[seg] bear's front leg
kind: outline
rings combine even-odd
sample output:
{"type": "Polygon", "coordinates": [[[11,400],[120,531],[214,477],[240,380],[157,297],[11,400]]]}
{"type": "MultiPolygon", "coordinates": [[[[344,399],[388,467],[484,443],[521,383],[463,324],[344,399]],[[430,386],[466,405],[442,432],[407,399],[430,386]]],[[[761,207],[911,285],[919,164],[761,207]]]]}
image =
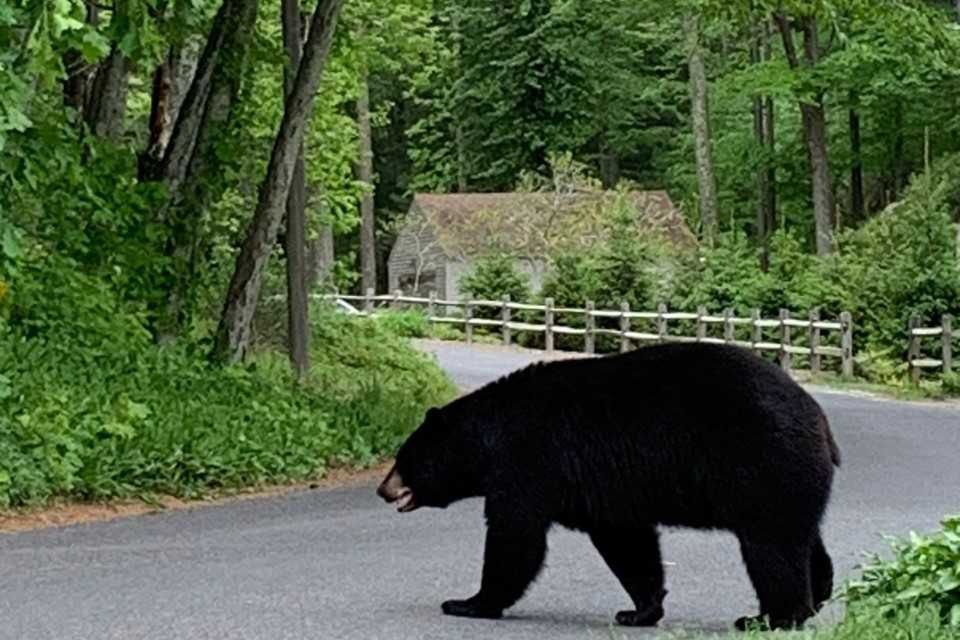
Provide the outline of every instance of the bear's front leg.
{"type": "Polygon", "coordinates": [[[496,619],[502,617],[503,610],[516,603],[539,573],[546,555],[547,546],[546,542],[547,524],[525,522],[516,518],[490,518],[488,508],[488,525],[484,555],[484,561],[480,592],[466,600],[450,600],[443,603],[442,607],[444,614],[465,617],[496,619]]]}

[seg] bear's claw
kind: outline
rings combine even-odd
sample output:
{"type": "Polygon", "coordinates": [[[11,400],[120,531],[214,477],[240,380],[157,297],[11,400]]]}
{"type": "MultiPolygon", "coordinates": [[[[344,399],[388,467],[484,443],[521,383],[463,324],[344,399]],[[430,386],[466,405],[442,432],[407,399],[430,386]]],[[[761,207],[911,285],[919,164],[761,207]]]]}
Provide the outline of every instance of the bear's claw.
{"type": "Polygon", "coordinates": [[[498,619],[502,617],[502,609],[497,609],[483,606],[477,604],[471,600],[448,600],[442,604],[443,613],[447,615],[463,617],[491,619],[498,619]]]}
{"type": "Polygon", "coordinates": [[[791,620],[772,619],[764,615],[759,616],[743,617],[736,620],[735,624],[735,628],[740,631],[757,630],[763,631],[774,630],[802,630],[804,626],[802,622],[791,620]]]}
{"type": "Polygon", "coordinates": [[[658,604],[640,611],[634,610],[627,610],[621,611],[616,614],[616,623],[622,626],[637,627],[648,627],[655,626],[664,615],[664,610],[662,606],[658,604]]]}

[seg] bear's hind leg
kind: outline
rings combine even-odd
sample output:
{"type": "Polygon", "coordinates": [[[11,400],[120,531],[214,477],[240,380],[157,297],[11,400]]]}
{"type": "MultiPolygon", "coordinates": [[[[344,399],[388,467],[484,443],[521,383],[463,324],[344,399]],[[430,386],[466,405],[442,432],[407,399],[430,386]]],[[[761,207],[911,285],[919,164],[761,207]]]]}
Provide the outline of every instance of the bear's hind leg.
{"type": "Polygon", "coordinates": [[[590,535],[592,542],[631,598],[636,609],[617,612],[616,619],[618,624],[626,626],[654,626],[664,615],[662,603],[666,593],[664,589],[664,576],[656,527],[652,526],[622,529],[612,528],[592,531],[590,535]]]}
{"type": "Polygon", "coordinates": [[[813,540],[811,559],[811,583],[814,608],[819,611],[825,603],[832,596],[834,572],[831,559],[826,550],[819,532],[813,540]]]}
{"type": "Polygon", "coordinates": [[[740,542],[743,558],[760,603],[760,616],[756,618],[740,618],[736,623],[737,628],[743,630],[756,623],[774,629],[787,629],[800,628],[806,620],[815,614],[811,588],[811,558],[812,540],[808,538],[788,541],[780,540],[754,539],[741,535],[740,542]]]}
{"type": "Polygon", "coordinates": [[[501,618],[503,610],[518,602],[539,572],[546,556],[547,546],[546,537],[548,526],[532,523],[516,524],[512,526],[498,525],[488,522],[480,592],[466,600],[450,600],[443,603],[442,610],[447,615],[478,618],[501,618]]]}

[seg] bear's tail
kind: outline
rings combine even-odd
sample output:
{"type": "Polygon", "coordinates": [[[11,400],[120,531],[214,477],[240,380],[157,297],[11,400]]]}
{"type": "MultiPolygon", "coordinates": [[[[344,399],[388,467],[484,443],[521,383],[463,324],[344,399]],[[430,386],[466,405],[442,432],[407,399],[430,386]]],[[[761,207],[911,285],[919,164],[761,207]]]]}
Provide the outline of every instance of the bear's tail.
{"type": "Polygon", "coordinates": [[[826,440],[829,450],[832,463],[839,468],[841,465],[841,457],[839,448],[834,438],[828,421],[822,410],[820,409],[818,425],[822,432],[826,440]]]}

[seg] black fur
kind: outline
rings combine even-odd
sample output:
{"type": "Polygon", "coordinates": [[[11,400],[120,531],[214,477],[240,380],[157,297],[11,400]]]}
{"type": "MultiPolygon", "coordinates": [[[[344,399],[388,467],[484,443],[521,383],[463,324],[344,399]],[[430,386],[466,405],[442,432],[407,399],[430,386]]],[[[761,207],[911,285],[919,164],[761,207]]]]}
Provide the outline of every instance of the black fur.
{"type": "Polygon", "coordinates": [[[818,531],[840,456],[823,413],[813,398],[777,367],[736,347],[692,344],[653,346],[623,355],[537,364],[512,374],[427,415],[423,424],[398,451],[396,468],[420,505],[442,507],[465,497],[484,496],[488,530],[480,592],[468,600],[445,602],[443,609],[447,614],[493,618],[520,599],[539,571],[545,557],[547,530],[554,523],[586,532],[633,601],[635,609],[617,614],[619,624],[654,625],[663,616],[663,579],[656,525],[730,530],[738,536],[747,570],[760,600],[760,618],[775,628],[800,626],[832,593],[832,566],[818,531]]]}

